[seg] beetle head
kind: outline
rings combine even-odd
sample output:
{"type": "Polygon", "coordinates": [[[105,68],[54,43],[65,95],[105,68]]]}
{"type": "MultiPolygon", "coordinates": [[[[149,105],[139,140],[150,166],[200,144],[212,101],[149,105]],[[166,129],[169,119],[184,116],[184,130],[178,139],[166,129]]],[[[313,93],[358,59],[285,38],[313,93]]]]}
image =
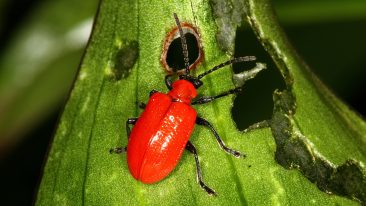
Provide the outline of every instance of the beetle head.
{"type": "Polygon", "coordinates": [[[203,82],[199,79],[190,75],[182,75],[181,74],[180,79],[184,79],[192,83],[195,88],[197,89],[203,85],[203,82]]]}

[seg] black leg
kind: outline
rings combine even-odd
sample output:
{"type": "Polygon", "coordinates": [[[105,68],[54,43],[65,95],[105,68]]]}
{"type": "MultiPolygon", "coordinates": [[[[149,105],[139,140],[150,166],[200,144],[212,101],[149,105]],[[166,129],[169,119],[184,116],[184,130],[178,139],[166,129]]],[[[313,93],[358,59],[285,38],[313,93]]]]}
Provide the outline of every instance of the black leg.
{"type": "Polygon", "coordinates": [[[195,100],[191,103],[192,105],[199,104],[203,104],[208,103],[216,99],[227,96],[227,95],[240,93],[242,90],[241,86],[236,88],[232,89],[222,93],[216,96],[204,96],[199,98],[195,100]]]}
{"type": "MultiPolygon", "coordinates": [[[[128,118],[128,120],[126,122],[126,129],[127,137],[129,138],[131,130],[130,132],[130,129],[129,124],[133,124],[134,125],[138,119],[139,118],[128,118]]],[[[127,151],[127,147],[118,147],[110,149],[110,153],[112,154],[113,153],[119,154],[127,151]]]]}
{"type": "Polygon", "coordinates": [[[134,125],[138,119],[139,118],[128,118],[128,120],[126,122],[126,127],[127,137],[129,138],[131,130],[129,126],[129,124],[133,124],[134,125]]]}
{"type": "Polygon", "coordinates": [[[159,91],[156,90],[154,89],[150,92],[149,97],[150,97],[155,93],[159,91]]]}
{"type": "Polygon", "coordinates": [[[231,154],[236,157],[240,157],[240,156],[244,157],[247,155],[240,153],[240,152],[227,147],[218,134],[211,124],[206,120],[202,118],[198,117],[196,119],[196,124],[205,126],[209,128],[213,133],[217,141],[222,149],[228,153],[231,154]]]}
{"type": "Polygon", "coordinates": [[[173,75],[166,75],[165,78],[165,83],[168,89],[171,90],[172,88],[172,81],[170,77],[173,75]]]}
{"type": "Polygon", "coordinates": [[[207,186],[203,181],[200,165],[196,149],[193,144],[189,141],[188,140],[186,147],[186,149],[192,153],[194,155],[196,166],[197,175],[197,179],[202,189],[203,189],[210,195],[215,195],[215,191],[207,186]]]}
{"type": "Polygon", "coordinates": [[[145,109],[146,107],[146,103],[140,102],[139,105],[138,105],[140,109],[145,109]]]}
{"type": "Polygon", "coordinates": [[[127,151],[127,147],[122,148],[124,147],[118,147],[116,148],[112,148],[110,149],[110,153],[113,154],[113,153],[118,154],[123,153],[127,151]]]}

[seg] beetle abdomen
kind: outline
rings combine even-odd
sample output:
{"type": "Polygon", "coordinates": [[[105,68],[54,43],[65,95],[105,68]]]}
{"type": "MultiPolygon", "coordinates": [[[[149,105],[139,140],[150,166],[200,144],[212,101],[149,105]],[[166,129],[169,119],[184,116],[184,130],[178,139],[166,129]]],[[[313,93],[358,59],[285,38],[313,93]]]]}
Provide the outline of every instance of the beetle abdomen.
{"type": "Polygon", "coordinates": [[[139,177],[141,165],[144,155],[150,141],[151,136],[156,132],[161,121],[164,116],[169,108],[171,103],[171,97],[165,94],[161,93],[154,93],[150,98],[147,104],[145,109],[132,129],[129,139],[127,147],[127,156],[128,166],[131,173],[134,178],[138,179],[139,177]]]}
{"type": "Polygon", "coordinates": [[[128,164],[130,171],[134,178],[146,183],[154,183],[166,177],[174,168],[178,162],[188,141],[194,126],[196,118],[196,114],[195,110],[186,104],[178,102],[172,102],[170,97],[168,95],[160,93],[155,93],[150,99],[145,110],[140,117],[133,129],[131,133],[127,151],[128,164]],[[149,108],[160,109],[160,111],[152,114],[149,108]]]}
{"type": "Polygon", "coordinates": [[[141,167],[139,180],[145,183],[153,183],[161,180],[169,174],[175,167],[179,161],[192,132],[195,124],[196,116],[195,110],[186,104],[178,102],[173,102],[168,111],[162,120],[158,130],[156,132],[152,137],[142,162],[141,167]]]}

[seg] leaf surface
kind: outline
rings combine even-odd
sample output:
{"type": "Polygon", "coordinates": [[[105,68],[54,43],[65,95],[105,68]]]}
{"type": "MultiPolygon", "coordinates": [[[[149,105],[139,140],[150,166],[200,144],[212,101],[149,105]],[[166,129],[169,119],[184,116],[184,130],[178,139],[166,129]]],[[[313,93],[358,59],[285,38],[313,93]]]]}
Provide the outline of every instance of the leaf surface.
{"type": "MultiPolygon", "coordinates": [[[[305,203],[322,205],[341,204],[353,205],[358,203],[347,198],[328,194],[320,190],[300,168],[312,167],[313,162],[302,165],[301,156],[286,150],[278,156],[280,143],[291,143],[292,138],[306,147],[299,147],[299,152],[314,151],[303,156],[315,160],[320,154],[323,159],[340,165],[350,158],[365,162],[364,150],[355,143],[364,144],[365,137],[359,128],[365,128],[364,123],[335,98],[308,72],[292,50],[287,50],[288,43],[283,41],[283,34],[278,27],[269,28],[272,23],[270,6],[267,1],[246,2],[246,8],[253,27],[263,42],[278,45],[274,48],[267,46],[268,52],[272,55],[284,76],[288,89],[275,94],[276,99],[273,118],[268,122],[269,126],[244,133],[238,131],[231,117],[232,97],[222,98],[210,104],[194,106],[200,115],[211,122],[227,145],[246,153],[248,158],[235,158],[221,151],[212,134],[205,128],[199,126],[195,127],[191,140],[198,150],[205,182],[217,192],[217,197],[210,197],[196,184],[194,159],[188,152],[184,153],[180,162],[174,171],[161,182],[150,185],[143,184],[133,179],[128,170],[125,154],[119,155],[109,155],[109,149],[118,146],[125,146],[127,142],[125,122],[130,117],[137,117],[141,111],[138,107],[138,102],[147,102],[150,90],[167,91],[164,82],[165,73],[160,63],[163,42],[166,35],[175,25],[172,13],[176,12],[182,21],[188,21],[198,27],[206,57],[195,72],[200,73],[230,58],[220,48],[215,37],[218,27],[213,17],[211,5],[204,1],[164,3],[108,0],[101,3],[97,21],[75,84],[59,124],[45,168],[36,203],[40,205],[83,205],[260,205],[279,204],[300,205],[305,203]],[[286,163],[294,162],[293,166],[299,165],[300,170],[289,170],[277,157],[284,157],[286,163]],[[121,60],[129,60],[128,66],[120,66],[121,60]],[[348,128],[348,121],[354,121],[356,126],[348,128]],[[321,92],[325,92],[327,96],[321,97],[321,92]],[[315,125],[311,120],[319,122],[315,125]],[[293,155],[294,159],[287,158],[293,155]],[[353,153],[349,154],[351,148],[353,153]]],[[[214,95],[234,87],[231,79],[232,73],[229,69],[224,69],[204,78],[204,85],[199,89],[200,94],[214,95]]]]}

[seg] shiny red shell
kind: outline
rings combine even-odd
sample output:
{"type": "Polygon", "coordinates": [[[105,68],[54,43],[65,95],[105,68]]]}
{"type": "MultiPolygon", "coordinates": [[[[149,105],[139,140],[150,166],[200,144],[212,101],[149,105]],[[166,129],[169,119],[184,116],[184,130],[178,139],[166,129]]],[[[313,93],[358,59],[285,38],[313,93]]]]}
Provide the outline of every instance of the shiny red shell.
{"type": "Polygon", "coordinates": [[[153,183],[161,180],[169,174],[175,167],[179,161],[194,127],[196,118],[196,111],[190,106],[191,100],[197,96],[197,92],[192,83],[186,80],[179,80],[173,83],[171,91],[166,94],[158,92],[154,93],[150,98],[145,109],[137,121],[131,132],[127,148],[127,159],[130,172],[134,178],[144,183],[153,183]]]}

